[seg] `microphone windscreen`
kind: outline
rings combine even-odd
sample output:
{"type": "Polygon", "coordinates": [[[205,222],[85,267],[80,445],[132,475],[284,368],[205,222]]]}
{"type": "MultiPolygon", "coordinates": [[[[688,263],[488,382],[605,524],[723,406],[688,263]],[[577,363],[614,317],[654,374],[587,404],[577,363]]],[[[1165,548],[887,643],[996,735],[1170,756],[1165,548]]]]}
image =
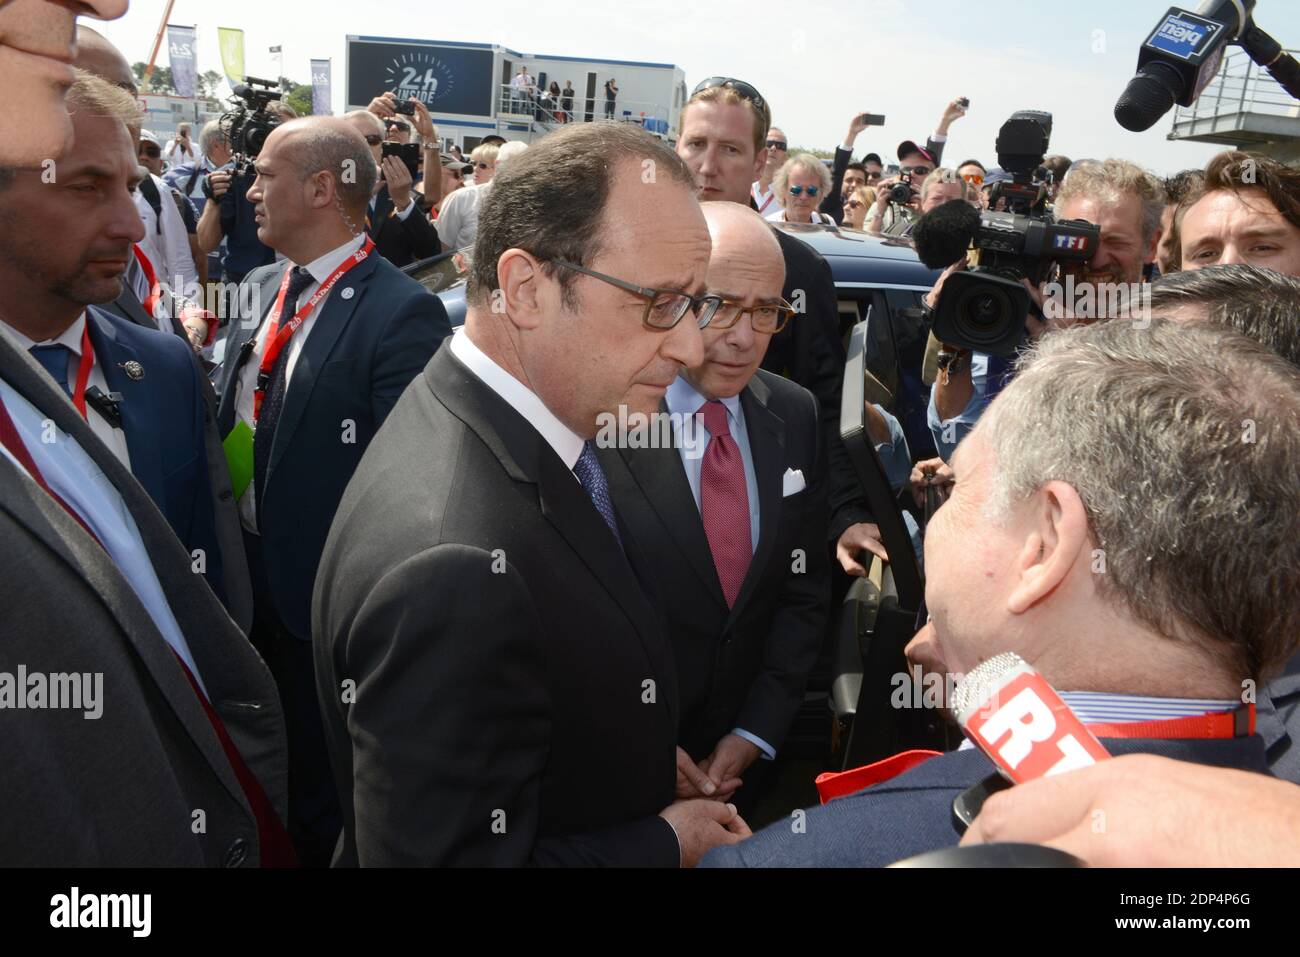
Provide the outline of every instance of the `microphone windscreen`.
{"type": "Polygon", "coordinates": [[[1174,91],[1155,74],[1144,70],[1136,75],[1129,83],[1117,102],[1114,113],[1121,126],[1132,132],[1142,132],[1151,128],[1156,122],[1173,108],[1176,96],[1174,91]]]}
{"type": "Polygon", "coordinates": [[[932,269],[943,269],[964,258],[968,249],[977,236],[980,222],[980,213],[965,200],[957,199],[943,204],[922,216],[914,227],[912,236],[918,256],[924,265],[932,269]]]}

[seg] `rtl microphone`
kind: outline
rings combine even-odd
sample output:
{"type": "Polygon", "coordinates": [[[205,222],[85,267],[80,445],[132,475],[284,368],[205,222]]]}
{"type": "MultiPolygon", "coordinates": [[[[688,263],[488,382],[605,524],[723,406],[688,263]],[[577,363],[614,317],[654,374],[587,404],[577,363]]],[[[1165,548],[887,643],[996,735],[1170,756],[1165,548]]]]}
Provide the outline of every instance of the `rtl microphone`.
{"type": "Polygon", "coordinates": [[[1137,72],[1115,105],[1115,117],[1122,127],[1134,132],[1147,131],[1176,104],[1190,107],[1218,70],[1226,47],[1249,28],[1256,0],[1205,0],[1194,12],[1172,6],[1140,49],[1137,72]]]}
{"type": "Polygon", "coordinates": [[[1013,653],[1003,653],[991,658],[967,674],[953,692],[952,709],[965,735],[991,758],[1003,776],[1016,784],[1088,766],[1111,756],[1037,670],[1013,653]]]}

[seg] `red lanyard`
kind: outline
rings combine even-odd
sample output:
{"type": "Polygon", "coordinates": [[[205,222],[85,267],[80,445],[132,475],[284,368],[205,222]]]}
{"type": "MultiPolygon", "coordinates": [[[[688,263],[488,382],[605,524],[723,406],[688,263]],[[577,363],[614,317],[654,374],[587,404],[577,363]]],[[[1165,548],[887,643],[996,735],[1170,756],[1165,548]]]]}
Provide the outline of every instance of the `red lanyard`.
{"type": "Polygon", "coordinates": [[[286,270],[275,302],[266,337],[254,395],[254,423],[260,414],[260,409],[276,360],[294,333],[343,275],[366,259],[374,248],[374,241],[368,236],[357,252],[348,257],[321,283],[316,291],[283,327],[279,324],[293,268],[286,270]]]}
{"type": "Polygon", "coordinates": [[[155,310],[160,294],[160,289],[153,266],[139,244],[133,244],[133,252],[149,286],[149,291],[142,305],[152,320],[156,322],[155,310]]]}

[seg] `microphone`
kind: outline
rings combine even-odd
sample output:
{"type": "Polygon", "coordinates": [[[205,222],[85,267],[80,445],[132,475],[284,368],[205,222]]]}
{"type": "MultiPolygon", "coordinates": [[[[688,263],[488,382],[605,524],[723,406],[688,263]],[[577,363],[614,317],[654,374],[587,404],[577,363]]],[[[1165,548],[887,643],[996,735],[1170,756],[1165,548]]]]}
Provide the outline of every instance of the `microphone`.
{"type": "Polygon", "coordinates": [[[1140,49],[1137,72],[1117,102],[1114,113],[1118,122],[1127,130],[1140,133],[1150,128],[1176,104],[1190,106],[1217,72],[1226,48],[1251,26],[1251,15],[1257,0],[1204,0],[1195,12],[1172,6],[1140,49]]]}
{"type": "Polygon", "coordinates": [[[1070,709],[1037,670],[1013,653],[1000,653],[968,673],[953,692],[952,709],[965,735],[993,761],[1001,774],[1015,784],[1088,766],[1111,757],[1102,745],[1070,709]]]}
{"type": "Polygon", "coordinates": [[[919,258],[926,267],[933,269],[945,268],[962,259],[978,234],[981,220],[980,212],[963,199],[955,199],[939,206],[919,218],[913,228],[912,237],[919,258]]]}

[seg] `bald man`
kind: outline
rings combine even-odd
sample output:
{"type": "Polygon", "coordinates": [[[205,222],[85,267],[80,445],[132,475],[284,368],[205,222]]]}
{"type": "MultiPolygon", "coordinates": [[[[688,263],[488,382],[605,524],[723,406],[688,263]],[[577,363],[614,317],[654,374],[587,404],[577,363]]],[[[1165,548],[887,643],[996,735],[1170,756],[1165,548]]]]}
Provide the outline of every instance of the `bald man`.
{"type": "Polygon", "coordinates": [[[753,806],[770,763],[778,754],[802,700],[805,682],[821,643],[830,597],[825,531],[827,524],[826,458],[814,395],[791,381],[759,369],[773,334],[790,319],[790,304],[781,298],[785,269],[781,246],[757,213],[737,203],[706,203],[703,207],[713,243],[706,284],[717,310],[703,331],[703,362],[683,370],[666,393],[660,412],[668,426],[652,431],[674,439],[646,449],[627,435],[601,452],[616,507],[649,557],[665,598],[681,693],[677,796],[735,800],[743,814],[753,806]]]}
{"type": "Polygon", "coordinates": [[[218,429],[226,441],[254,584],[253,640],[270,664],[285,704],[290,743],[290,831],[304,863],[324,865],[342,825],[321,731],[311,658],[311,596],[319,558],[340,498],[370,442],[405,387],[426,364],[451,329],[442,303],[377,253],[365,232],[365,215],[378,170],[364,138],[342,118],[312,117],[286,122],[269,135],[255,162],[256,178],[246,193],[258,225],[258,239],[285,259],[250,272],[241,287],[219,375],[218,429]]]}

